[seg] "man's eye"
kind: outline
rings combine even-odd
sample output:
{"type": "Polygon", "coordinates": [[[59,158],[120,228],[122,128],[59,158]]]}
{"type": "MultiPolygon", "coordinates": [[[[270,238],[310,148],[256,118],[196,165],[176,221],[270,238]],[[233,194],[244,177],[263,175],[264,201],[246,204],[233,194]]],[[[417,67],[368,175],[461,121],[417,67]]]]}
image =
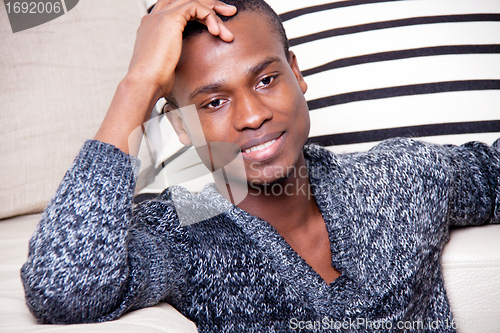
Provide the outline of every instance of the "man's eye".
{"type": "Polygon", "coordinates": [[[261,88],[269,85],[273,82],[276,77],[277,76],[269,76],[264,78],[258,83],[257,88],[261,88]]]}
{"type": "Polygon", "coordinates": [[[208,106],[213,107],[217,107],[221,105],[221,100],[219,99],[215,99],[217,100],[214,100],[208,104],[208,106]]]}
{"type": "Polygon", "coordinates": [[[217,108],[223,105],[224,104],[224,100],[220,99],[215,99],[206,104],[205,105],[204,107],[209,108],[217,108]]]}

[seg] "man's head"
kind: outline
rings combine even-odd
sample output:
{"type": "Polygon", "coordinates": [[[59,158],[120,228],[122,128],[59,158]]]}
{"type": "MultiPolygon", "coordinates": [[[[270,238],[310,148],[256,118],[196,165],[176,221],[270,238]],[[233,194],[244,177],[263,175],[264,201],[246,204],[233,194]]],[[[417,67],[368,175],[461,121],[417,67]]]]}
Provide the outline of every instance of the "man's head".
{"type": "MultiPolygon", "coordinates": [[[[249,11],[261,14],[263,18],[265,18],[269,25],[269,31],[276,34],[281,41],[287,59],[289,55],[289,45],[287,37],[281,20],[274,10],[263,0],[226,0],[224,3],[235,6],[238,10],[234,16],[219,16],[225,22],[238,16],[239,13],[243,13],[249,11]]],[[[190,21],[185,29],[183,37],[185,39],[207,31],[206,26],[196,21],[190,21]]]]}
{"type": "MultiPolygon", "coordinates": [[[[307,88],[301,74],[294,54],[288,51],[286,37],[275,24],[271,23],[271,16],[279,20],[274,12],[262,1],[232,1],[228,3],[239,5],[237,15],[224,23],[234,36],[234,40],[228,43],[200,28],[196,28],[197,24],[191,24],[183,43],[182,53],[176,69],[175,83],[170,95],[179,107],[195,105],[203,133],[189,128],[189,121],[172,115],[168,115],[182,143],[197,146],[196,142],[224,142],[238,146],[245,162],[247,180],[257,184],[271,183],[285,177],[287,172],[303,158],[302,148],[309,134],[309,116],[304,94],[307,88]]],[[[217,168],[224,167],[212,161],[205,161],[217,168]]]]}
{"type": "MultiPolygon", "coordinates": [[[[282,45],[285,56],[288,59],[290,55],[289,50],[289,44],[287,36],[281,20],[274,10],[263,0],[226,0],[224,3],[235,6],[237,10],[236,14],[232,16],[223,16],[219,15],[222,21],[226,22],[238,16],[238,14],[248,11],[254,12],[262,15],[266,20],[269,25],[269,32],[276,34],[282,45]]],[[[185,40],[203,33],[207,33],[208,31],[207,27],[202,23],[195,21],[190,21],[184,29],[183,38],[185,40]]],[[[165,97],[167,101],[174,109],[179,107],[178,103],[171,94],[165,97]]]]}

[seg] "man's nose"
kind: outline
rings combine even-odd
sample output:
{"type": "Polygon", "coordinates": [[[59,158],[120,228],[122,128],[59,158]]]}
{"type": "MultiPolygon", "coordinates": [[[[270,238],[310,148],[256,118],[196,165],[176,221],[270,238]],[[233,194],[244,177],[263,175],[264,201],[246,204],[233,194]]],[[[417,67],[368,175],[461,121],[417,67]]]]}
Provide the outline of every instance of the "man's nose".
{"type": "Polygon", "coordinates": [[[258,93],[254,92],[241,93],[234,108],[235,115],[234,118],[234,125],[236,129],[240,131],[246,129],[257,129],[261,127],[263,123],[273,118],[273,112],[266,103],[264,103],[262,96],[258,96],[258,93]]]}

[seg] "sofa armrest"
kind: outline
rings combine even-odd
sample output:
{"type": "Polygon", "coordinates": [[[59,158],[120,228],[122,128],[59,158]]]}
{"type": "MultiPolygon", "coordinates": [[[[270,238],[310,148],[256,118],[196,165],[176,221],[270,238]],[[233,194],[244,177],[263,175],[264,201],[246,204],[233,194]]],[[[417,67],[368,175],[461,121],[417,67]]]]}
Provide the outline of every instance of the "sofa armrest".
{"type": "Polygon", "coordinates": [[[462,333],[474,332],[489,333],[499,332],[500,326],[500,225],[484,225],[486,226],[452,229],[450,241],[445,246],[441,261],[444,280],[447,293],[455,320],[458,326],[457,332],[462,333]]]}

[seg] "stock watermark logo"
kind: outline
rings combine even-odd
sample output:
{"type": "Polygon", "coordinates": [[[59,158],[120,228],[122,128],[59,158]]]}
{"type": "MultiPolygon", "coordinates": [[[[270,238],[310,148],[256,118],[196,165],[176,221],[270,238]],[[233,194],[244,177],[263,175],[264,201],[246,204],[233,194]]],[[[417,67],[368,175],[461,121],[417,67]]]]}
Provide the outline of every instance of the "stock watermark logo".
{"type": "Polygon", "coordinates": [[[165,115],[154,117],[133,131],[129,137],[129,150],[138,156],[141,163],[141,168],[138,173],[136,190],[149,184],[154,183],[156,187],[162,188],[171,187],[171,197],[181,225],[185,226],[203,221],[224,213],[244,200],[248,193],[247,178],[244,161],[239,146],[233,143],[223,142],[208,142],[205,137],[196,107],[192,105],[168,112],[172,118],[182,119],[183,127],[188,131],[191,145],[182,148],[177,151],[171,147],[176,145],[171,136],[176,132],[168,125],[170,122],[165,115]],[[219,200],[200,189],[209,184],[204,181],[213,182],[218,194],[228,200],[219,200]],[[196,181],[200,186],[194,194],[182,187],[196,181]],[[206,176],[210,176],[208,180],[202,180],[206,176]],[[177,187],[172,185],[182,185],[177,187]]]}
{"type": "Polygon", "coordinates": [[[38,0],[34,1],[4,0],[5,7],[11,26],[13,33],[23,31],[40,25],[50,21],[63,15],[72,9],[78,4],[79,0],[38,0]]]}

